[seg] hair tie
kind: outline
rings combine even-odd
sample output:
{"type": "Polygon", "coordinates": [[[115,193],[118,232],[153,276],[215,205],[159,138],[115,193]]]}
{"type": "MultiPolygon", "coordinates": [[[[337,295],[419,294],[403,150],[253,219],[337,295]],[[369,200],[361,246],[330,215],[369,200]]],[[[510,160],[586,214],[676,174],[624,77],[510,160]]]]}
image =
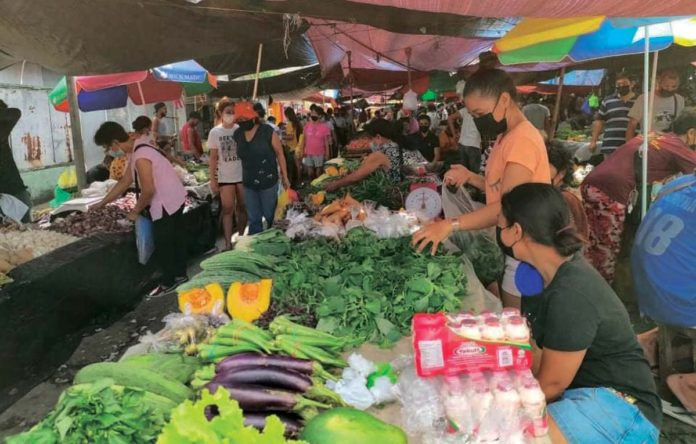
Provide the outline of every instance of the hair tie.
{"type": "Polygon", "coordinates": [[[566,231],[570,230],[574,228],[573,224],[570,224],[561,229],[556,232],[556,236],[557,236],[566,231]]]}

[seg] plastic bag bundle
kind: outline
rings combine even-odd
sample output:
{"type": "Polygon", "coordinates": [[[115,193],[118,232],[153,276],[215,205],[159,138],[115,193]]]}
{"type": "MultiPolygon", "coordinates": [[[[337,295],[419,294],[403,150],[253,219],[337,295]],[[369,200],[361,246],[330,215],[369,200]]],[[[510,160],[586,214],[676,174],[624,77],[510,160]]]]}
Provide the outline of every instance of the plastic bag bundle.
{"type": "Polygon", "coordinates": [[[445,412],[439,389],[437,380],[418,377],[414,367],[410,366],[401,372],[396,388],[397,396],[402,405],[402,422],[404,429],[409,435],[428,434],[440,435],[446,428],[445,412]]]}

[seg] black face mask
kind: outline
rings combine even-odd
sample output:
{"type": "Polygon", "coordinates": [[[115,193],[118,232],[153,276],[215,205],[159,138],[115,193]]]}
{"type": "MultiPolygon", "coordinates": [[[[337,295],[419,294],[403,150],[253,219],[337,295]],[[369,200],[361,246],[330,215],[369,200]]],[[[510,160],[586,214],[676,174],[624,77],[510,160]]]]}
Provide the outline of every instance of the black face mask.
{"type": "Polygon", "coordinates": [[[245,131],[249,131],[250,130],[254,127],[255,123],[255,121],[253,120],[248,120],[246,121],[238,122],[239,127],[243,130],[245,131]]]}
{"type": "MultiPolygon", "coordinates": [[[[481,117],[476,117],[473,119],[476,127],[482,137],[490,139],[494,139],[499,135],[507,131],[507,121],[505,117],[500,121],[496,121],[493,115],[493,111],[481,117]]],[[[498,101],[493,109],[498,105],[498,101]]]]}
{"type": "Polygon", "coordinates": [[[425,133],[424,134],[428,132],[429,130],[429,126],[420,126],[420,129],[421,133],[425,133]]]}
{"type": "Polygon", "coordinates": [[[624,85],[616,88],[617,91],[620,96],[624,96],[629,94],[631,91],[631,90],[630,86],[626,85],[624,85]]]}
{"type": "Polygon", "coordinates": [[[675,91],[666,91],[662,90],[660,93],[661,96],[664,97],[671,97],[675,95],[675,91]]]}
{"type": "MultiPolygon", "coordinates": [[[[510,257],[515,258],[512,246],[508,246],[503,243],[501,238],[502,228],[498,226],[496,226],[496,241],[498,245],[502,251],[505,255],[510,257]]],[[[510,227],[505,227],[508,228],[510,227]]]]}
{"type": "Polygon", "coordinates": [[[319,117],[317,116],[311,116],[311,120],[314,121],[318,121],[319,117]]]}

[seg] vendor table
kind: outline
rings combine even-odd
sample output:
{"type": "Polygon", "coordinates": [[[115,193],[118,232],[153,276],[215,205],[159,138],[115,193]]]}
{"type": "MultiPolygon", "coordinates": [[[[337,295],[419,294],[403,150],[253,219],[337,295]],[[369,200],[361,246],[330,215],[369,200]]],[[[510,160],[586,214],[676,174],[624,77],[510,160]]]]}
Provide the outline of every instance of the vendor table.
{"type": "MultiPolygon", "coordinates": [[[[134,232],[124,233],[98,234],[82,239],[17,267],[9,273],[15,282],[0,288],[0,395],[0,412],[5,409],[40,381],[47,377],[71,355],[78,345],[85,329],[98,323],[110,322],[131,310],[154,285],[158,272],[152,264],[143,266],[138,263],[134,232]]],[[[201,203],[184,214],[186,232],[181,234],[187,238],[189,257],[195,257],[212,248],[215,240],[216,224],[211,214],[209,203],[201,203]]]]}

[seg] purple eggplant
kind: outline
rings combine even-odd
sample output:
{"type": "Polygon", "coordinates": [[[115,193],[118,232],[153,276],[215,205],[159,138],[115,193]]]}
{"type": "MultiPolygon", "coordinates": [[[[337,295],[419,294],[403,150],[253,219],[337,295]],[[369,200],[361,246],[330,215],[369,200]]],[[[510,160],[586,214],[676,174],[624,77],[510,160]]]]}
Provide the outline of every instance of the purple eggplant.
{"type": "Polygon", "coordinates": [[[216,369],[216,373],[223,373],[228,370],[233,368],[254,366],[255,367],[265,367],[270,366],[283,368],[311,376],[315,370],[315,365],[313,361],[309,360],[295,358],[279,355],[265,355],[257,353],[240,353],[226,358],[217,364],[216,369]]]}
{"type": "Polygon", "coordinates": [[[253,366],[247,366],[243,367],[236,367],[219,373],[214,377],[212,381],[222,383],[248,385],[257,385],[281,389],[295,392],[304,393],[308,391],[312,385],[312,381],[309,376],[290,370],[278,367],[266,366],[267,367],[253,366]]]}
{"type": "Polygon", "coordinates": [[[257,411],[300,411],[308,407],[315,407],[328,409],[330,406],[307,399],[297,394],[280,390],[275,390],[259,386],[213,382],[209,382],[205,387],[213,394],[217,391],[218,387],[224,387],[230,394],[230,398],[236,400],[239,404],[242,410],[257,411]]]}
{"type": "Polygon", "coordinates": [[[244,412],[244,426],[252,426],[262,431],[265,426],[267,417],[273,415],[277,416],[285,426],[285,437],[294,437],[298,435],[302,427],[301,419],[299,416],[282,412],[244,412]]]}

